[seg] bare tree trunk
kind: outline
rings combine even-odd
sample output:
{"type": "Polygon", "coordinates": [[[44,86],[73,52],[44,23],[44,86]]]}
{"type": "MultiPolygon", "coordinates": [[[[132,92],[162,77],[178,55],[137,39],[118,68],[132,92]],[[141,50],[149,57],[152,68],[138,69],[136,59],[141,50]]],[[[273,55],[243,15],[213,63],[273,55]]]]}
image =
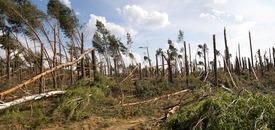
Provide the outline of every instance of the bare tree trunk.
{"type": "Polygon", "coordinates": [[[248,59],[248,63],[249,71],[250,75],[252,72],[252,68],[251,63],[249,57],[248,59]]]}
{"type": "Polygon", "coordinates": [[[260,49],[258,49],[258,54],[260,65],[260,70],[262,75],[264,75],[263,70],[263,63],[260,51],[260,49]]]}
{"type": "Polygon", "coordinates": [[[225,60],[226,58],[225,62],[230,69],[230,60],[229,51],[227,43],[226,32],[226,28],[224,28],[224,35],[225,49],[225,60]]]}
{"type": "MultiPolygon", "coordinates": [[[[71,47],[70,56],[70,60],[72,63],[73,59],[74,45],[74,40],[72,36],[71,37],[71,43],[72,41],[71,47]]],[[[70,83],[72,86],[73,82],[73,66],[74,65],[70,66],[70,83]]]]}
{"type": "Polygon", "coordinates": [[[4,75],[3,74],[3,69],[4,67],[1,56],[0,58],[0,76],[4,75]]]}
{"type": "Polygon", "coordinates": [[[216,87],[218,85],[217,76],[217,57],[216,50],[216,46],[215,33],[213,36],[213,43],[214,57],[214,65],[213,63],[214,71],[214,81],[215,79],[214,84],[216,87]]]}
{"type": "Polygon", "coordinates": [[[157,54],[155,55],[156,59],[156,76],[159,76],[159,72],[158,59],[158,55],[157,54]]]}
{"type": "Polygon", "coordinates": [[[171,59],[169,50],[167,50],[168,60],[167,58],[168,70],[169,74],[168,81],[172,83],[173,83],[172,70],[171,63],[171,59]]]}
{"type": "Polygon", "coordinates": [[[251,60],[251,65],[254,69],[253,55],[252,46],[251,38],[251,34],[249,30],[249,38],[250,46],[251,60]]]}
{"type": "Polygon", "coordinates": [[[92,65],[93,71],[94,81],[98,81],[99,80],[96,67],[96,60],[95,51],[92,51],[92,65]]]}
{"type": "Polygon", "coordinates": [[[206,44],[203,45],[204,61],[204,64],[205,76],[207,76],[207,67],[206,54],[206,44]]]}
{"type": "MultiPolygon", "coordinates": [[[[44,69],[44,52],[43,54],[44,50],[44,44],[41,44],[41,50],[40,65],[40,73],[43,73],[44,69]]],[[[44,88],[44,76],[41,76],[40,81],[39,93],[43,93],[44,91],[43,92],[44,88]]]]}
{"type": "Polygon", "coordinates": [[[162,55],[162,75],[164,78],[165,74],[164,61],[164,55],[162,53],[161,57],[162,55]]]}
{"type": "Polygon", "coordinates": [[[118,77],[118,71],[117,60],[117,56],[114,56],[113,60],[114,62],[114,69],[115,77],[118,77]]]}
{"type": "Polygon", "coordinates": [[[142,78],[142,72],[141,63],[139,63],[139,75],[140,81],[142,78]]]}
{"type": "Polygon", "coordinates": [[[10,54],[11,52],[9,44],[6,51],[6,58],[7,62],[6,65],[7,63],[6,68],[7,79],[9,82],[10,78],[10,54]]]}
{"type": "Polygon", "coordinates": [[[272,48],[273,52],[273,63],[274,61],[273,65],[274,69],[275,67],[275,48],[274,47],[272,48]]]}
{"type": "MultiPolygon", "coordinates": [[[[56,26],[54,26],[54,44],[53,55],[54,53],[53,58],[53,67],[57,66],[57,51],[56,47],[57,49],[56,44],[56,26]]],[[[57,72],[56,71],[52,72],[54,73],[53,80],[53,82],[54,88],[57,88],[57,72]]]]}
{"type": "Polygon", "coordinates": [[[191,58],[192,60],[191,54],[191,50],[190,43],[188,44],[189,48],[189,58],[190,70],[191,74],[192,72],[192,63],[191,58]]]}
{"type": "Polygon", "coordinates": [[[271,48],[269,48],[269,62],[268,67],[269,65],[272,69],[272,61],[271,52],[271,48]]]}
{"type": "Polygon", "coordinates": [[[240,66],[238,57],[236,55],[235,68],[235,73],[240,76],[240,66]]]}
{"type": "Polygon", "coordinates": [[[241,59],[240,48],[240,44],[238,44],[238,52],[239,56],[238,54],[239,58],[238,56],[239,61],[239,65],[240,69],[242,65],[241,59]]]}
{"type": "MultiPolygon", "coordinates": [[[[85,58],[81,59],[81,68],[82,78],[85,78],[86,77],[85,68],[85,58]]],[[[85,53],[84,52],[84,33],[81,33],[81,54],[85,53]]]]}
{"type": "Polygon", "coordinates": [[[188,87],[189,79],[188,81],[189,71],[189,67],[188,63],[187,50],[186,43],[184,40],[184,44],[185,56],[185,66],[186,74],[187,78],[186,76],[186,83],[188,87]]]}

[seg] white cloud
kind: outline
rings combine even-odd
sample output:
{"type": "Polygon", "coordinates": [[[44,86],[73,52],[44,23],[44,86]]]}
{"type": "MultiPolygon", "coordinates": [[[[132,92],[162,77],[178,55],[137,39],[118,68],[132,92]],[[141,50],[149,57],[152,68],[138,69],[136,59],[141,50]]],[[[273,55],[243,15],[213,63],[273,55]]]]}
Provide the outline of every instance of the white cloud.
{"type": "Polygon", "coordinates": [[[59,0],[68,7],[71,8],[71,4],[70,0],[59,0]]]}
{"type": "Polygon", "coordinates": [[[201,18],[206,18],[215,19],[221,22],[222,23],[226,21],[227,22],[232,22],[241,23],[243,21],[244,17],[243,15],[236,15],[227,13],[227,12],[215,9],[212,9],[210,13],[202,13],[198,16],[201,18]]]}
{"type": "Polygon", "coordinates": [[[118,12],[126,17],[128,21],[137,24],[144,25],[150,27],[156,28],[160,28],[165,27],[170,24],[169,17],[168,19],[168,14],[165,12],[154,11],[150,12],[143,9],[139,6],[135,5],[127,5],[122,8],[124,9],[117,8],[117,10],[118,12]]]}
{"type": "Polygon", "coordinates": [[[80,12],[76,10],[75,13],[76,15],[80,15],[81,13],[80,12]]]}
{"type": "Polygon", "coordinates": [[[225,4],[227,1],[228,0],[214,0],[214,4],[225,4]]]}
{"type": "Polygon", "coordinates": [[[243,16],[241,15],[235,15],[234,17],[234,21],[237,22],[242,22],[243,18],[243,16]]]}
{"type": "Polygon", "coordinates": [[[93,15],[95,14],[90,14],[90,18],[87,24],[87,29],[89,37],[90,38],[92,38],[94,34],[94,33],[96,30],[96,21],[98,20],[102,22],[108,30],[110,30],[111,33],[119,37],[126,37],[126,33],[128,32],[133,36],[137,34],[138,32],[136,30],[129,28],[129,29],[116,24],[111,22],[108,22],[105,17],[99,16],[93,15]]]}
{"type": "Polygon", "coordinates": [[[222,17],[225,16],[229,17],[228,16],[225,11],[215,10],[217,9],[213,9],[212,8],[211,13],[201,13],[199,17],[202,18],[208,18],[215,19],[221,22],[225,22],[224,21],[222,17]]]}

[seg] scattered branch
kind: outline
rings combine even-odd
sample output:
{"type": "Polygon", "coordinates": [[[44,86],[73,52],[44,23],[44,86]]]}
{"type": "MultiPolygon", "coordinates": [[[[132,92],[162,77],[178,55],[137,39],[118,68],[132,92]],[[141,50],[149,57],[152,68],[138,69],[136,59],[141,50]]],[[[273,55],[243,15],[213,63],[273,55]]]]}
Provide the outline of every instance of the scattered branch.
{"type": "Polygon", "coordinates": [[[135,105],[147,103],[159,100],[164,98],[168,98],[168,97],[181,94],[182,93],[189,92],[192,90],[186,89],[181,91],[180,91],[170,94],[164,95],[160,97],[155,98],[143,101],[136,102],[130,103],[126,103],[121,105],[122,107],[127,106],[134,106],[135,105]]]}

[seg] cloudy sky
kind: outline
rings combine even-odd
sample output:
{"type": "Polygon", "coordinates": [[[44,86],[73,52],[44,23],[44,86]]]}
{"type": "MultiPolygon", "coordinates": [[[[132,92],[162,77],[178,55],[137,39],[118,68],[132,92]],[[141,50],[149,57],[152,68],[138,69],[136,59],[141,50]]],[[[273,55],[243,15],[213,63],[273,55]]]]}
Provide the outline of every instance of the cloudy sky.
{"type": "MultiPolygon", "coordinates": [[[[170,39],[176,42],[178,31],[180,30],[184,31],[184,40],[191,45],[192,51],[192,57],[194,57],[198,44],[207,43],[212,56],[212,35],[216,33],[217,45],[217,49],[223,52],[224,48],[223,33],[223,28],[226,27],[227,31],[228,46],[233,56],[236,54],[238,44],[240,43],[243,56],[249,56],[249,45],[248,32],[251,30],[253,46],[253,50],[255,54],[258,48],[265,50],[275,46],[275,15],[274,0],[190,0],[60,0],[75,11],[81,23],[86,23],[87,26],[85,34],[87,35],[86,46],[91,46],[91,41],[95,28],[95,23],[97,19],[104,23],[107,28],[114,34],[125,42],[126,34],[127,32],[131,33],[134,42],[133,45],[133,51],[137,53],[137,57],[142,57],[146,54],[144,49],[139,49],[140,46],[148,46],[151,57],[155,54],[155,51],[159,48],[167,49],[167,40],[170,39]]],[[[41,10],[46,10],[47,0],[32,0],[41,10]]],[[[175,44],[179,47],[183,46],[181,43],[175,44]]]]}

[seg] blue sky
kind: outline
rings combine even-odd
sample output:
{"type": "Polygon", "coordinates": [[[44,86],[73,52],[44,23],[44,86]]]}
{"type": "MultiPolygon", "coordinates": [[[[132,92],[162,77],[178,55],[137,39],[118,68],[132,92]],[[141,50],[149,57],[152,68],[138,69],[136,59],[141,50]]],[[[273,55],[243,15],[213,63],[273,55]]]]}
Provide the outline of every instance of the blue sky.
{"type": "MultiPolygon", "coordinates": [[[[176,43],[178,32],[180,30],[184,31],[184,39],[186,42],[191,44],[192,57],[194,57],[198,44],[208,43],[210,58],[212,54],[212,35],[216,33],[217,45],[217,49],[223,52],[224,48],[223,33],[223,28],[226,27],[227,33],[228,45],[234,59],[237,49],[238,43],[240,43],[243,56],[249,56],[249,48],[248,31],[251,31],[253,46],[253,51],[255,55],[258,48],[265,50],[275,46],[275,14],[274,16],[275,8],[275,0],[199,0],[61,0],[64,4],[73,9],[74,9],[81,23],[86,23],[87,26],[85,30],[86,38],[86,46],[91,46],[92,37],[95,30],[95,21],[97,19],[104,23],[107,29],[108,29],[125,43],[126,33],[130,32],[133,38],[133,50],[136,54],[137,61],[140,61],[145,54],[145,50],[139,49],[140,46],[148,46],[150,51],[151,59],[155,52],[159,48],[167,49],[167,40],[170,39],[174,41],[177,47],[181,47],[182,43],[176,43]]],[[[41,9],[46,11],[47,0],[32,0],[41,9]]]]}

